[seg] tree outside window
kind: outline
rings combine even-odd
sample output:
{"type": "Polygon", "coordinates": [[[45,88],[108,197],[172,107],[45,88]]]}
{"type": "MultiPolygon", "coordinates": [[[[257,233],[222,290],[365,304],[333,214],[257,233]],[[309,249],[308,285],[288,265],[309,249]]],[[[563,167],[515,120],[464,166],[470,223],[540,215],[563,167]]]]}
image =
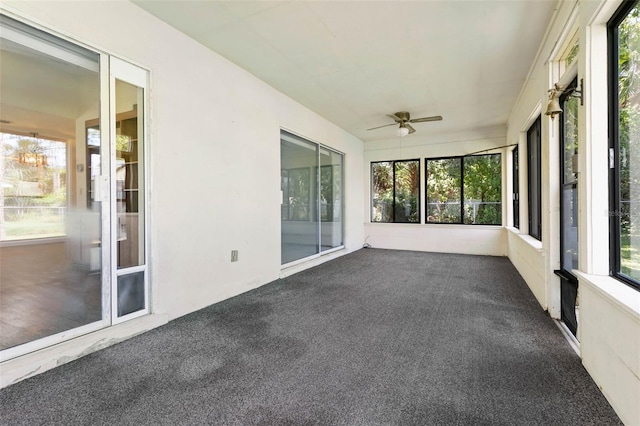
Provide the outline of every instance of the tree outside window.
{"type": "Polygon", "coordinates": [[[392,161],[374,162],[371,169],[372,183],[372,211],[371,222],[404,223],[420,223],[419,206],[420,182],[420,160],[405,160],[403,161],[392,161]]]}
{"type": "Polygon", "coordinates": [[[615,275],[620,275],[625,279],[640,286],[640,2],[634,4],[624,3],[621,10],[613,20],[610,36],[617,37],[617,45],[613,47],[618,51],[614,57],[612,74],[616,79],[617,93],[613,94],[615,100],[612,104],[615,121],[612,140],[617,164],[613,180],[612,197],[612,230],[614,245],[613,271],[615,275]]]}
{"type": "Polygon", "coordinates": [[[427,223],[452,223],[501,225],[502,219],[501,192],[501,154],[496,154],[432,159],[426,159],[427,213],[427,223]]]}

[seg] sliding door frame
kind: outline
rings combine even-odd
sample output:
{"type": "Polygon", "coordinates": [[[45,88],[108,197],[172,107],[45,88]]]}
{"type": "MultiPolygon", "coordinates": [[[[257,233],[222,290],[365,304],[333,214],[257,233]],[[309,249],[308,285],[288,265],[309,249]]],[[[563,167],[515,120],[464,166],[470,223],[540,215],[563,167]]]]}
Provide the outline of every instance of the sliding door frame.
{"type": "Polygon", "coordinates": [[[99,58],[98,70],[99,76],[99,111],[98,115],[100,130],[100,174],[93,183],[95,202],[99,203],[100,209],[101,312],[101,319],[88,324],[34,340],[0,351],[0,363],[33,352],[145,315],[152,313],[151,305],[149,267],[149,234],[148,199],[149,175],[148,170],[149,133],[148,128],[150,71],[132,64],[92,47],[63,36],[3,10],[2,14],[27,26],[98,54],[99,58]],[[140,243],[144,248],[144,260],[143,265],[117,270],[117,241],[116,176],[115,83],[116,79],[135,85],[143,89],[143,96],[138,100],[142,105],[143,119],[139,120],[138,127],[143,136],[142,167],[142,175],[139,179],[140,191],[144,196],[139,208],[144,224],[142,228],[144,237],[140,243]],[[117,318],[117,285],[118,277],[128,273],[144,271],[144,309],[117,318]]]}
{"type": "MultiPolygon", "coordinates": [[[[315,175],[316,184],[311,193],[315,192],[316,196],[314,202],[316,210],[316,217],[317,221],[316,230],[316,242],[318,252],[308,256],[285,263],[281,263],[281,268],[284,269],[339,250],[344,249],[345,233],[345,196],[344,192],[345,184],[345,154],[342,152],[328,146],[302,136],[286,128],[281,128],[280,137],[281,142],[283,132],[316,146],[316,165],[311,167],[310,175],[315,171],[315,175]],[[326,250],[322,250],[322,228],[321,199],[320,195],[322,186],[321,179],[321,171],[322,167],[321,156],[323,149],[341,155],[341,184],[340,188],[341,194],[341,216],[341,223],[340,227],[342,243],[336,247],[332,247],[326,250]]],[[[281,227],[280,237],[282,242],[282,229],[281,227]]],[[[312,212],[310,212],[310,220],[312,217],[312,212]]],[[[282,219],[280,222],[282,227],[282,219]]],[[[283,176],[281,171],[280,176],[283,176]]]]}
{"type": "Polygon", "coordinates": [[[104,127],[109,129],[110,164],[108,169],[110,176],[109,184],[111,197],[110,210],[111,225],[110,232],[111,267],[110,292],[110,316],[112,325],[145,315],[150,313],[148,254],[148,216],[146,187],[148,187],[147,176],[147,146],[148,100],[149,72],[139,67],[111,56],[109,70],[109,125],[104,127]],[[140,138],[137,143],[142,145],[142,156],[139,160],[138,179],[138,192],[143,198],[138,207],[143,223],[138,230],[143,236],[142,241],[138,241],[144,251],[143,264],[129,267],[118,269],[118,214],[116,193],[117,189],[116,164],[116,142],[117,138],[116,123],[117,112],[116,107],[116,80],[131,84],[143,90],[142,96],[138,95],[138,108],[137,131],[140,138]],[[144,308],[118,317],[118,281],[121,276],[143,272],[144,288],[144,308]],[[139,113],[142,112],[142,121],[139,113]]]}

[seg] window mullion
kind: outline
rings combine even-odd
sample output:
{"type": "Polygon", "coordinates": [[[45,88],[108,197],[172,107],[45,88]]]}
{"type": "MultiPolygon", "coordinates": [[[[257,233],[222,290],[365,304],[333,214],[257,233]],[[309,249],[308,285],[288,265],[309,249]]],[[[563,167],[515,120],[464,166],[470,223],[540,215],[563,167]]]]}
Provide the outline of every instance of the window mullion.
{"type": "Polygon", "coordinates": [[[392,199],[392,223],[396,223],[396,162],[392,160],[392,180],[393,184],[392,199]]]}
{"type": "Polygon", "coordinates": [[[465,173],[464,166],[465,162],[464,161],[464,157],[460,157],[460,195],[460,223],[463,224],[465,223],[464,210],[464,202],[465,198],[464,191],[464,181],[465,173]]]}

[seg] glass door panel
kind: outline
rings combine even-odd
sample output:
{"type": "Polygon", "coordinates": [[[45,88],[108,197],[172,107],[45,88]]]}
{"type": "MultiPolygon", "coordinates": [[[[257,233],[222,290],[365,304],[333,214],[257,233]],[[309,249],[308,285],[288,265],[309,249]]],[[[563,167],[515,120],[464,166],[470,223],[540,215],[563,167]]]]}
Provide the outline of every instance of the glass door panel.
{"type": "Polygon", "coordinates": [[[99,175],[102,145],[100,133],[84,132],[86,120],[94,119],[97,130],[101,92],[99,55],[3,16],[0,20],[2,27],[0,42],[0,76],[2,120],[0,124],[0,259],[0,274],[2,281],[0,288],[0,351],[45,338],[62,340],[61,333],[103,321],[103,272],[102,203],[95,199],[90,184],[94,170],[99,175]]]}
{"type": "Polygon", "coordinates": [[[115,162],[116,197],[117,223],[117,269],[144,265],[144,221],[143,212],[140,208],[144,203],[141,188],[141,173],[142,165],[140,161],[143,157],[143,149],[141,129],[138,123],[138,99],[143,96],[142,89],[116,79],[116,103],[126,111],[118,111],[116,115],[115,162]]]}
{"type": "Polygon", "coordinates": [[[145,147],[144,140],[146,71],[112,58],[112,81],[114,89],[112,108],[114,120],[111,127],[113,153],[111,174],[112,179],[114,226],[112,237],[115,242],[112,251],[115,261],[115,271],[116,281],[113,286],[114,296],[112,308],[115,323],[149,312],[145,240],[146,234],[145,199],[145,171],[144,167],[145,147]]]}
{"type": "Polygon", "coordinates": [[[563,188],[562,200],[563,204],[562,206],[563,214],[562,238],[563,246],[561,263],[563,268],[569,271],[579,268],[578,261],[578,222],[577,217],[578,195],[577,187],[563,188]]]}
{"type": "Polygon", "coordinates": [[[281,136],[281,189],[282,193],[281,218],[281,263],[284,264],[319,253],[318,240],[318,227],[319,221],[317,204],[318,170],[317,164],[318,152],[318,146],[295,136],[284,132],[281,136]]]}
{"type": "Polygon", "coordinates": [[[342,195],[342,183],[343,155],[322,147],[320,150],[320,203],[321,237],[321,250],[323,251],[343,245],[342,195]]]}
{"type": "Polygon", "coordinates": [[[579,267],[578,234],[578,190],[577,167],[578,141],[578,115],[579,99],[572,96],[578,80],[574,80],[564,93],[560,100],[562,109],[561,132],[561,163],[560,180],[561,184],[560,201],[560,247],[561,251],[560,268],[556,273],[560,278],[561,284],[561,318],[573,334],[577,336],[579,303],[578,296],[578,281],[572,271],[579,267]]]}

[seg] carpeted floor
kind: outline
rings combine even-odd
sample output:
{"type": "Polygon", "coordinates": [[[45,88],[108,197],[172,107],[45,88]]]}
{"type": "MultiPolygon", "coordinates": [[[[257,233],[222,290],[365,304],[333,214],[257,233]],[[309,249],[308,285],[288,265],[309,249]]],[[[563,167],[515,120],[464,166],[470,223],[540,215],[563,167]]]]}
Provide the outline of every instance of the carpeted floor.
{"type": "Polygon", "coordinates": [[[0,391],[1,420],[3,424],[85,424],[351,425],[605,425],[621,423],[551,319],[541,309],[521,277],[506,258],[425,253],[370,249],[359,251],[175,320],[167,325],[0,391]]]}

